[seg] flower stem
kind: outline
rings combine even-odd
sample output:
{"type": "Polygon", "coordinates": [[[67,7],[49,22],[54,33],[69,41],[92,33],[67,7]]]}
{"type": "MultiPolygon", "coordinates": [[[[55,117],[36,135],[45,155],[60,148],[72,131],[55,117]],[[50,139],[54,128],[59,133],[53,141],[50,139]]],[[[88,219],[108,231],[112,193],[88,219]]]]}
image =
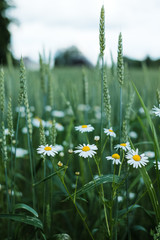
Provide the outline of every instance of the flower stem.
{"type": "MultiPolygon", "coordinates": [[[[104,193],[103,184],[101,184],[101,191],[103,204],[105,219],[106,225],[109,237],[110,240],[111,233],[110,232],[108,220],[106,207],[105,202],[104,193]]],[[[101,173],[99,165],[95,157],[94,159],[97,166],[98,174],[100,177],[101,175],[101,173]]]]}

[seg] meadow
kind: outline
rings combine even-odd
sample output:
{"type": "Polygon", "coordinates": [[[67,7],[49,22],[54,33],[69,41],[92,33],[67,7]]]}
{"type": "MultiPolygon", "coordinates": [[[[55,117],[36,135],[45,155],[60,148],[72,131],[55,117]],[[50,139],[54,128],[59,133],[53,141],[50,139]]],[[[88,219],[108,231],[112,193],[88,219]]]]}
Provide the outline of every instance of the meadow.
{"type": "Polygon", "coordinates": [[[47,239],[76,240],[135,239],[139,240],[143,238],[147,240],[151,239],[158,240],[160,235],[160,211],[159,207],[160,195],[160,178],[159,171],[160,167],[159,126],[160,108],[160,74],[159,69],[149,69],[144,63],[141,69],[128,68],[123,62],[121,33],[119,37],[118,45],[118,58],[117,63],[112,62],[112,66],[107,66],[104,60],[104,20],[102,11],[100,20],[100,57],[95,67],[90,69],[78,67],[64,67],[55,68],[51,67],[49,61],[40,56],[40,71],[26,71],[21,57],[19,68],[13,67],[11,63],[6,67],[0,69],[0,113],[1,129],[0,142],[1,148],[0,163],[0,189],[1,193],[0,202],[0,239],[47,239]]]}

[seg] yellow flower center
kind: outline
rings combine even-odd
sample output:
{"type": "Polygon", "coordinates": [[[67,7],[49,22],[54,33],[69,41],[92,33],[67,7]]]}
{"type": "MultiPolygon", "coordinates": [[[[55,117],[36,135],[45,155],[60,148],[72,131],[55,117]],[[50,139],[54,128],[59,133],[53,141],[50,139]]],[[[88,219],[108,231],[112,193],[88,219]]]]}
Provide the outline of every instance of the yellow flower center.
{"type": "Polygon", "coordinates": [[[109,129],[109,132],[113,132],[113,130],[109,129]]]}
{"type": "Polygon", "coordinates": [[[112,155],[112,158],[116,159],[120,159],[120,155],[116,153],[112,155]]]}
{"type": "Polygon", "coordinates": [[[83,149],[81,150],[86,152],[90,150],[89,146],[85,146],[82,148],[83,149]]]}
{"type": "Polygon", "coordinates": [[[82,128],[87,128],[87,125],[82,125],[82,128]]]}
{"type": "Polygon", "coordinates": [[[142,158],[138,155],[134,155],[132,158],[136,161],[140,161],[141,159],[142,158]]]}
{"type": "Polygon", "coordinates": [[[44,149],[45,151],[49,151],[53,149],[50,147],[45,147],[44,149]]]}
{"type": "Polygon", "coordinates": [[[122,146],[126,147],[126,143],[121,143],[120,146],[122,146]]]}

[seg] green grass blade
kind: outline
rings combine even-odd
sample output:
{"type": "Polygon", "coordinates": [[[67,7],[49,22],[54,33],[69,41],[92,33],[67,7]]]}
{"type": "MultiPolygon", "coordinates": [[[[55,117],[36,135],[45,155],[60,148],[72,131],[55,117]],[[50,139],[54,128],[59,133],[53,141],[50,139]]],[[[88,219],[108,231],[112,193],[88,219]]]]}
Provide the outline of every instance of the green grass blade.
{"type": "Polygon", "coordinates": [[[52,174],[49,175],[38,182],[33,184],[33,188],[34,187],[40,184],[41,183],[46,181],[52,177],[57,175],[58,174],[62,171],[66,169],[67,168],[69,167],[66,166],[57,171],[52,174]]]}
{"type": "MultiPolygon", "coordinates": [[[[102,175],[104,176],[100,176],[96,178],[96,179],[89,182],[82,187],[78,190],[76,192],[76,197],[78,197],[83,194],[89,192],[87,191],[93,190],[98,186],[102,184],[108,183],[112,183],[112,182],[116,183],[120,183],[120,177],[119,177],[115,175],[102,175]]],[[[64,201],[69,199],[71,197],[67,197],[64,201]]],[[[73,197],[74,197],[75,194],[74,193],[70,196],[73,197]]]]}
{"type": "Polygon", "coordinates": [[[148,191],[148,192],[152,205],[155,212],[157,223],[159,223],[160,219],[160,210],[158,201],[156,193],[151,180],[148,174],[148,173],[144,167],[143,166],[140,170],[140,172],[143,178],[145,184],[148,191]]]}
{"type": "Polygon", "coordinates": [[[12,214],[0,214],[0,218],[8,219],[19,222],[34,226],[35,227],[39,228],[43,230],[43,225],[39,218],[24,215],[12,214]]]}
{"type": "Polygon", "coordinates": [[[143,231],[147,233],[147,231],[143,226],[139,225],[135,225],[135,227],[134,225],[132,229],[135,231],[143,231]]]}
{"type": "Polygon", "coordinates": [[[38,213],[31,207],[25,204],[21,203],[17,204],[16,204],[14,208],[14,210],[15,210],[19,209],[17,210],[24,209],[28,211],[34,215],[34,216],[38,217],[38,213]]]}
{"type": "Polygon", "coordinates": [[[150,126],[153,136],[154,144],[155,144],[158,151],[158,155],[160,156],[160,149],[157,136],[154,125],[150,116],[149,112],[144,103],[142,98],[139,93],[134,83],[132,81],[132,84],[136,92],[142,106],[146,115],[146,117],[150,126]]]}

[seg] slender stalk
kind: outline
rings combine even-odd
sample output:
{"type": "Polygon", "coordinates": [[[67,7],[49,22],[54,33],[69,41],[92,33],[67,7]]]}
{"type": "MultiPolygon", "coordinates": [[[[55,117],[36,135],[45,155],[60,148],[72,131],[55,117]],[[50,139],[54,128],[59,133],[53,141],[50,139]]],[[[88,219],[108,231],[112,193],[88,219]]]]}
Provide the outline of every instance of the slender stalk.
{"type": "MultiPolygon", "coordinates": [[[[104,199],[104,193],[103,184],[101,184],[101,190],[103,205],[105,217],[105,220],[108,233],[109,237],[109,240],[111,235],[110,230],[108,220],[106,206],[104,201],[105,197],[104,199]]],[[[101,176],[101,173],[99,165],[95,157],[94,158],[97,168],[99,176],[101,176]]]]}
{"type": "Polygon", "coordinates": [[[102,147],[103,139],[103,85],[104,71],[104,59],[102,55],[102,61],[101,76],[101,145],[102,147]]]}
{"type": "Polygon", "coordinates": [[[11,203],[11,213],[12,211],[13,205],[12,207],[13,201],[13,194],[12,196],[13,188],[13,178],[12,180],[13,176],[13,172],[14,166],[13,159],[13,155],[12,148],[13,150],[12,136],[11,137],[11,157],[10,155],[11,159],[11,177],[12,181],[11,182],[11,195],[10,199],[11,203]]]}
{"type": "Polygon", "coordinates": [[[18,141],[18,135],[19,125],[20,117],[21,113],[19,109],[17,123],[15,137],[15,142],[16,140],[15,147],[15,153],[14,162],[13,167],[14,165],[13,173],[14,171],[13,184],[13,201],[12,210],[14,208],[15,202],[15,188],[16,174],[16,166],[17,168],[16,159],[16,152],[18,141]]]}
{"type": "Polygon", "coordinates": [[[113,237],[113,219],[112,221],[113,217],[113,212],[114,198],[115,190],[114,189],[115,183],[114,182],[114,178],[116,171],[116,164],[114,164],[114,168],[113,179],[112,185],[111,200],[110,215],[110,219],[111,229],[110,227],[111,231],[111,240],[113,237]]]}
{"type": "MultiPolygon", "coordinates": [[[[46,182],[44,182],[44,190],[43,203],[43,224],[45,224],[45,216],[46,202],[46,182]]],[[[45,158],[43,159],[44,165],[44,179],[46,176],[46,159],[45,158]]]]}
{"type": "Polygon", "coordinates": [[[5,173],[5,179],[6,187],[7,201],[7,212],[9,213],[11,208],[10,207],[10,201],[8,189],[8,179],[7,168],[7,164],[5,161],[4,165],[5,173]]]}
{"type": "MultiPolygon", "coordinates": [[[[28,147],[29,151],[30,167],[31,175],[32,185],[33,185],[35,181],[34,182],[33,167],[33,161],[32,157],[31,144],[31,138],[29,132],[29,128],[27,118],[27,110],[25,106],[25,116],[27,128],[27,135],[28,147]]],[[[32,196],[33,208],[36,209],[35,196],[35,188],[32,187],[32,196]]]]}
{"type": "Polygon", "coordinates": [[[108,137],[107,137],[102,148],[101,153],[102,155],[103,153],[103,152],[107,143],[108,137]]]}
{"type": "MultiPolygon", "coordinates": [[[[67,192],[72,202],[73,203],[76,210],[80,217],[83,222],[83,223],[89,234],[92,239],[93,240],[95,240],[86,222],[84,217],[83,217],[76,204],[74,201],[74,199],[70,193],[64,181],[64,179],[65,178],[61,177],[62,176],[58,174],[59,177],[61,181],[65,188],[65,189],[67,192]]],[[[55,166],[53,164],[53,166],[55,170],[55,166]]]]}
{"type": "Polygon", "coordinates": [[[78,176],[76,176],[76,180],[75,189],[73,201],[75,205],[76,197],[77,186],[78,180],[78,176]]]}

